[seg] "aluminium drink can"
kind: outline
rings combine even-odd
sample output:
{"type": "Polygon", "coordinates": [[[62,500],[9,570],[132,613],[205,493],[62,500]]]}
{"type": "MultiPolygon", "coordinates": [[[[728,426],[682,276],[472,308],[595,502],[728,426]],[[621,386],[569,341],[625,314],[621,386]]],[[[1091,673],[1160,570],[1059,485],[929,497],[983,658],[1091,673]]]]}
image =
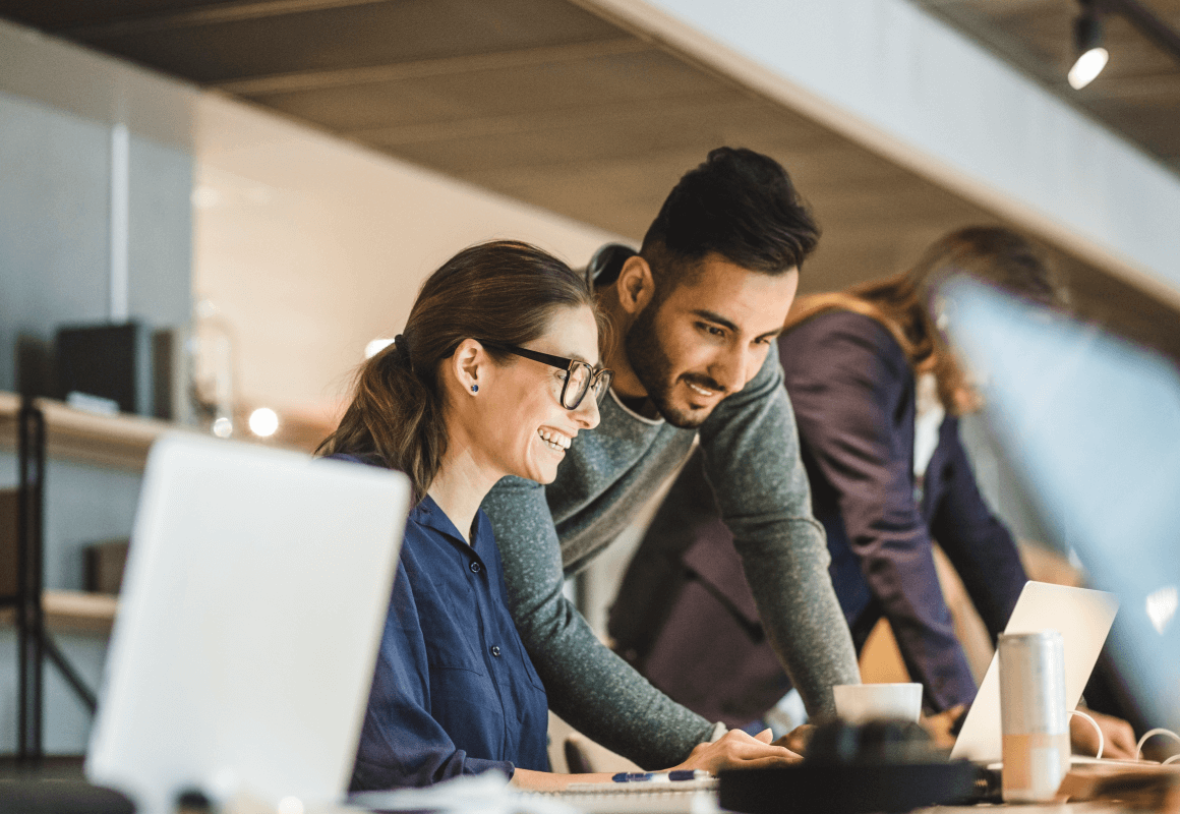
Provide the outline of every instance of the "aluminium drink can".
{"type": "Polygon", "coordinates": [[[1070,746],[1065,694],[1063,638],[1056,629],[1031,633],[1001,634],[998,642],[1003,754],[1002,791],[1004,802],[1041,802],[1053,799],[1069,767],[1070,746]]]}

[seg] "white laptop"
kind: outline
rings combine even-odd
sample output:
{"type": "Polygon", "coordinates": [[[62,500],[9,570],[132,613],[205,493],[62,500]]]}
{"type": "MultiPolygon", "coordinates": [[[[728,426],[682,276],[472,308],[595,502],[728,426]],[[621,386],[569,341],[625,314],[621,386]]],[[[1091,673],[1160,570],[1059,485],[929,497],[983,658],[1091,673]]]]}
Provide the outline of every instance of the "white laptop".
{"type": "MultiPolygon", "coordinates": [[[[1107,592],[1029,581],[1024,587],[1005,629],[1005,633],[1026,633],[1049,629],[1058,630],[1063,637],[1066,708],[1073,709],[1077,706],[1114,620],[1119,604],[1116,596],[1107,592]]],[[[1002,760],[1002,744],[998,652],[993,657],[953,748],[950,758],[992,763],[1002,760]]]]}
{"type": "Polygon", "coordinates": [[[216,802],[243,795],[273,806],[291,797],[284,810],[296,810],[342,798],[350,778],[408,509],[409,483],[398,473],[336,461],[314,461],[302,454],[176,434],[158,441],[150,453],[133,534],[120,608],[108,655],[98,713],[85,766],[88,780],[126,792],[146,814],[172,812],[179,792],[197,789],[216,802]]]}

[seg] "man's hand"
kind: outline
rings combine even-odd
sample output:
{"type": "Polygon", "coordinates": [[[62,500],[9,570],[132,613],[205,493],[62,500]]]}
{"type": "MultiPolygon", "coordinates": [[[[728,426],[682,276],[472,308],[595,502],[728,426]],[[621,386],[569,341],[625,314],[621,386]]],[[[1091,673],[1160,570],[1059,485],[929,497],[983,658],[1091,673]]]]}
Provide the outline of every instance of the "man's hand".
{"type": "Polygon", "coordinates": [[[782,747],[800,755],[805,755],[809,744],[816,731],[816,726],[809,724],[803,724],[772,743],[772,745],[782,747]]]}
{"type": "MultiPolygon", "coordinates": [[[[1080,711],[1084,712],[1093,718],[1101,730],[1105,741],[1103,753],[1104,758],[1132,760],[1136,758],[1136,750],[1137,742],[1132,728],[1128,722],[1118,718],[1081,707],[1080,711]]],[[[1098,744],[1098,736],[1091,724],[1078,715],[1070,717],[1070,730],[1072,751],[1076,754],[1093,756],[1097,754],[1098,744]]]]}
{"type": "Polygon", "coordinates": [[[753,737],[739,730],[731,730],[714,743],[701,743],[693,749],[688,759],[672,769],[700,769],[714,773],[726,769],[760,768],[789,765],[801,761],[802,756],[784,747],[771,744],[771,730],[767,729],[753,737]]]}
{"type": "Polygon", "coordinates": [[[959,704],[934,715],[924,716],[920,722],[931,736],[933,744],[938,748],[947,749],[953,748],[964,715],[967,709],[967,705],[959,704]]]}

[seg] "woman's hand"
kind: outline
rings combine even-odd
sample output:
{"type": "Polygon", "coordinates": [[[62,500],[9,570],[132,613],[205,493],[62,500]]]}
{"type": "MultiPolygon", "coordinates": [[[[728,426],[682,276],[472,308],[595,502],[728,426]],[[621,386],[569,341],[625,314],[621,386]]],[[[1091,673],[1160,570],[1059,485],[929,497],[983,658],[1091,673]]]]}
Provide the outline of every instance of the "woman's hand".
{"type": "MultiPolygon", "coordinates": [[[[1121,719],[1080,707],[1078,708],[1093,718],[1103,733],[1104,741],[1103,758],[1132,760],[1136,758],[1136,747],[1137,743],[1133,729],[1129,723],[1121,719]]],[[[1092,725],[1078,714],[1070,717],[1071,746],[1074,753],[1092,756],[1097,753],[1098,737],[1092,725]]]]}
{"type": "Polygon", "coordinates": [[[782,746],[771,745],[772,734],[769,728],[753,737],[739,730],[730,730],[720,739],[712,743],[702,743],[695,747],[686,761],[673,768],[677,770],[698,769],[714,773],[727,769],[759,768],[789,765],[802,760],[802,756],[782,746]]]}

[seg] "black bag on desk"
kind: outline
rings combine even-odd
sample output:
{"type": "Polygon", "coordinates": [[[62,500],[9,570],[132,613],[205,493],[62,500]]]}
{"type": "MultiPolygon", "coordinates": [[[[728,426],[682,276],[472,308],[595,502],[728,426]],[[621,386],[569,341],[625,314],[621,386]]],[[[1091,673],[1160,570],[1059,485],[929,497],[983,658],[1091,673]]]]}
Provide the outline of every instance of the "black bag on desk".
{"type": "Polygon", "coordinates": [[[965,803],[982,800],[993,786],[980,767],[966,761],[947,762],[945,752],[932,747],[929,736],[918,724],[904,721],[876,721],[856,726],[837,721],[821,726],[810,741],[804,762],[784,768],[721,771],[720,776],[720,807],[748,814],[778,814],[789,811],[816,814],[868,814],[872,812],[901,812],[954,802],[965,803]]]}

